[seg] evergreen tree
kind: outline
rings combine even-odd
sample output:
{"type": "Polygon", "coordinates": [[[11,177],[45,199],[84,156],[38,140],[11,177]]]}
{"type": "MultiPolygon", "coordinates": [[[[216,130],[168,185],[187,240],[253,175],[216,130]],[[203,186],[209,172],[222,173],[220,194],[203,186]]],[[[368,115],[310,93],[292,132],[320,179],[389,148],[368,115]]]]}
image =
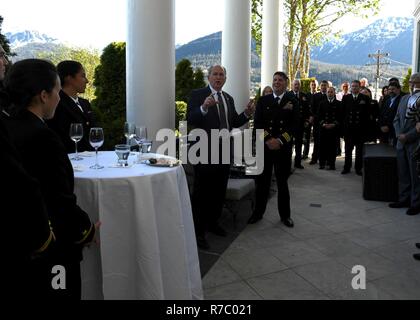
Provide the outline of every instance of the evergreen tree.
{"type": "Polygon", "coordinates": [[[9,41],[6,37],[6,36],[2,34],[2,26],[3,20],[4,20],[2,16],[0,16],[0,44],[3,48],[7,55],[10,56],[14,55],[11,51],[9,43],[9,41]]]}
{"type": "Polygon", "coordinates": [[[191,91],[194,86],[194,72],[191,63],[188,59],[183,59],[177,64],[175,74],[176,83],[175,84],[175,95],[176,101],[182,101],[186,102],[191,91]]]}
{"type": "Polygon", "coordinates": [[[199,68],[197,68],[194,73],[194,82],[193,89],[197,89],[202,88],[206,86],[206,83],[204,79],[204,75],[203,71],[199,68]]]}
{"type": "Polygon", "coordinates": [[[115,145],[124,141],[123,129],[126,116],[126,44],[121,42],[120,43],[114,42],[107,46],[104,50],[100,60],[100,64],[95,71],[95,76],[94,85],[96,89],[95,93],[97,98],[92,103],[94,109],[104,130],[105,139],[104,146],[104,150],[112,150],[115,145]]]}

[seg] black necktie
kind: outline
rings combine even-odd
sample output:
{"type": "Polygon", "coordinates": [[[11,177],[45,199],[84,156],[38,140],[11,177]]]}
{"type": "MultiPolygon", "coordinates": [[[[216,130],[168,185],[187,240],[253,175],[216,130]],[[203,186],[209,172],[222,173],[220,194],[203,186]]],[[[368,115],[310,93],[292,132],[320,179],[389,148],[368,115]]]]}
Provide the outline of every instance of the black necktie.
{"type": "Polygon", "coordinates": [[[219,92],[217,93],[218,99],[219,115],[220,123],[220,129],[227,129],[229,128],[227,123],[226,114],[224,103],[222,97],[221,92],[219,92]]]}

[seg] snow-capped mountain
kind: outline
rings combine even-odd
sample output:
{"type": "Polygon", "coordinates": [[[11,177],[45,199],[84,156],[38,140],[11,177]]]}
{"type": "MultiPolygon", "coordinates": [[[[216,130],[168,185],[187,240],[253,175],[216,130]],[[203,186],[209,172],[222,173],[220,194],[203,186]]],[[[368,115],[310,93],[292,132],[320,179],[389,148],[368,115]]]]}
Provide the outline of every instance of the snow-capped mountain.
{"type": "Polygon", "coordinates": [[[390,53],[390,58],[394,60],[409,64],[411,63],[412,53],[412,47],[414,23],[412,18],[398,17],[388,17],[390,18],[378,20],[364,28],[357,31],[342,35],[340,38],[334,38],[320,46],[312,49],[312,59],[328,63],[352,65],[362,65],[370,61],[367,54],[374,53],[378,50],[390,53]]]}
{"type": "Polygon", "coordinates": [[[14,49],[30,44],[36,43],[41,44],[57,44],[58,40],[49,36],[45,34],[42,34],[37,31],[32,31],[27,30],[19,32],[13,33],[9,32],[5,34],[6,38],[9,40],[11,48],[14,49]]]}

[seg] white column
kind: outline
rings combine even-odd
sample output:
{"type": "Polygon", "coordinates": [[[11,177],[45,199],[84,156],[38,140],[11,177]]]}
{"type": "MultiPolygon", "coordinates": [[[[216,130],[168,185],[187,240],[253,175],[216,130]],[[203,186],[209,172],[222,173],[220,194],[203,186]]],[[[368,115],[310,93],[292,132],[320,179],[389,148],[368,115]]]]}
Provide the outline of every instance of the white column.
{"type": "Polygon", "coordinates": [[[419,27],[420,19],[420,1],[416,0],[415,3],[414,18],[414,22],[413,43],[413,50],[412,67],[413,73],[418,72],[420,71],[419,61],[420,49],[420,31],[419,27]]]}
{"type": "Polygon", "coordinates": [[[174,0],[157,1],[153,0],[127,0],[127,37],[126,60],[127,104],[127,120],[147,127],[149,139],[155,140],[156,132],[163,128],[175,129],[175,9],[174,0]]]}
{"type": "Polygon", "coordinates": [[[230,94],[231,94],[235,101],[236,110],[241,113],[248,103],[250,96],[250,75],[251,53],[251,9],[250,0],[224,0],[224,25],[222,37],[222,64],[227,70],[227,80],[223,89],[230,94]]]}
{"type": "Polygon", "coordinates": [[[284,26],[283,13],[283,0],[263,0],[263,11],[262,34],[262,50],[261,81],[261,86],[262,90],[266,85],[272,86],[272,77],[275,71],[285,71],[283,68],[283,30],[284,26]]]}

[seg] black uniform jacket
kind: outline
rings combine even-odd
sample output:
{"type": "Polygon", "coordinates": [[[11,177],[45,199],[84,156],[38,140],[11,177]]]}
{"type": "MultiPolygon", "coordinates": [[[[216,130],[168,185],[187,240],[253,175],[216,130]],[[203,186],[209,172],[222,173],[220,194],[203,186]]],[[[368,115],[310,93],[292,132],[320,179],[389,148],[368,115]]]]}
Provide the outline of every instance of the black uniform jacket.
{"type": "Polygon", "coordinates": [[[89,136],[90,128],[95,127],[95,122],[91,106],[88,100],[79,97],[78,100],[83,110],[83,113],[72,98],[62,91],[60,91],[60,101],[56,109],[55,114],[53,119],[47,121],[48,126],[56,132],[64,144],[67,153],[75,153],[75,144],[70,137],[70,127],[71,123],[83,123],[83,138],[78,143],[77,147],[80,152],[91,150],[93,150],[89,143],[89,136]]]}
{"type": "Polygon", "coordinates": [[[53,131],[37,116],[29,111],[25,110],[6,123],[9,133],[15,145],[21,156],[23,165],[29,174],[38,180],[52,226],[57,240],[56,245],[60,248],[59,252],[67,260],[82,259],[81,253],[82,245],[93,238],[95,229],[89,218],[88,214],[78,206],[74,192],[74,176],[73,169],[63,144],[57,134],[53,131]]]}
{"type": "Polygon", "coordinates": [[[293,135],[294,137],[296,131],[299,117],[298,102],[293,93],[289,92],[286,92],[280,102],[275,100],[274,95],[268,95],[264,96],[259,99],[256,107],[254,123],[254,129],[264,129],[264,140],[266,141],[272,138],[280,139],[284,147],[285,146],[291,146],[293,135]],[[291,110],[288,106],[292,106],[291,110]]]}

